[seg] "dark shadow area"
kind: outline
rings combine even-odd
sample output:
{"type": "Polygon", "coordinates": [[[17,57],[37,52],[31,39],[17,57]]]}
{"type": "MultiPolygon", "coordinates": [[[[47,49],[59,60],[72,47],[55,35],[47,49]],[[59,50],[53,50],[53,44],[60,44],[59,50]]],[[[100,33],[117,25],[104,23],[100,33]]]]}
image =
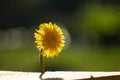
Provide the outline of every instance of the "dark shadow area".
{"type": "Polygon", "coordinates": [[[47,79],[42,79],[45,80],[63,80],[63,78],[45,78],[47,79]]]}
{"type": "Polygon", "coordinates": [[[120,75],[115,75],[117,76],[113,76],[101,77],[96,77],[96,78],[92,76],[91,78],[83,79],[74,79],[77,80],[120,80],[120,75]]]}

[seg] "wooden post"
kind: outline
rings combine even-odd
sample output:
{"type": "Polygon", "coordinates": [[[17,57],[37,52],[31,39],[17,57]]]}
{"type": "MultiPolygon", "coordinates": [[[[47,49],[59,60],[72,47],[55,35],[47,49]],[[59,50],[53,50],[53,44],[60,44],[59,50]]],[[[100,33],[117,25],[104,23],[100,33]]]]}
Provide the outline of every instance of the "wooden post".
{"type": "MultiPolygon", "coordinates": [[[[53,71],[55,72],[48,71],[47,73],[46,71],[42,77],[43,80],[120,80],[120,72],[86,72],[82,71],[84,72],[78,71],[53,71]]],[[[36,72],[25,72],[9,71],[0,71],[0,80],[40,80],[39,75],[42,73],[36,72]]]]}

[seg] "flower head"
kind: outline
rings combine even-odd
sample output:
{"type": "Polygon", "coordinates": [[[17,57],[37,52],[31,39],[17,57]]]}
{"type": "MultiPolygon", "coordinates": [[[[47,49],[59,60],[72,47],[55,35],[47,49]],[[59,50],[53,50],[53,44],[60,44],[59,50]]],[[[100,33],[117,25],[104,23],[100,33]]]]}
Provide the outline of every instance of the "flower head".
{"type": "Polygon", "coordinates": [[[60,27],[59,28],[56,24],[52,24],[51,22],[47,23],[40,24],[39,29],[36,29],[36,32],[34,33],[35,43],[37,44],[37,48],[40,52],[42,49],[42,55],[48,57],[53,57],[59,55],[59,54],[64,46],[65,40],[63,39],[65,39],[62,31],[60,27]]]}

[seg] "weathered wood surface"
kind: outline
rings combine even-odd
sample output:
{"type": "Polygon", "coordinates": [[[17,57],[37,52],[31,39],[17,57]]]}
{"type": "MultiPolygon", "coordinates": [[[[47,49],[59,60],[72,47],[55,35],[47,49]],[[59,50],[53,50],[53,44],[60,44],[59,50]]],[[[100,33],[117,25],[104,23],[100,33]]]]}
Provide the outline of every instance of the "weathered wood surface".
{"type": "MultiPolygon", "coordinates": [[[[43,76],[42,75],[43,80],[120,80],[120,72],[86,72],[82,71],[84,72],[80,71],[53,71],[55,72],[51,71],[53,72],[47,71],[49,72],[45,72],[43,76]]],[[[38,72],[25,72],[9,71],[0,71],[0,80],[40,80],[39,75],[40,77],[40,73],[38,72]]]]}

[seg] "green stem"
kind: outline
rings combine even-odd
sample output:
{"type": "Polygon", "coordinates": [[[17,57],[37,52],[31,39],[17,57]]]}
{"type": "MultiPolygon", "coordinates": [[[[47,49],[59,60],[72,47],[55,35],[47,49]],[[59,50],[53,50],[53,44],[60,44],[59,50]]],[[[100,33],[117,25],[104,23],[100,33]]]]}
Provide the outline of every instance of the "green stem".
{"type": "MultiPolygon", "coordinates": [[[[40,77],[42,80],[42,75],[43,75],[45,71],[44,66],[43,60],[43,56],[40,52],[40,66],[41,72],[40,77]]],[[[41,52],[42,52],[42,51],[41,50],[41,52]]]]}

